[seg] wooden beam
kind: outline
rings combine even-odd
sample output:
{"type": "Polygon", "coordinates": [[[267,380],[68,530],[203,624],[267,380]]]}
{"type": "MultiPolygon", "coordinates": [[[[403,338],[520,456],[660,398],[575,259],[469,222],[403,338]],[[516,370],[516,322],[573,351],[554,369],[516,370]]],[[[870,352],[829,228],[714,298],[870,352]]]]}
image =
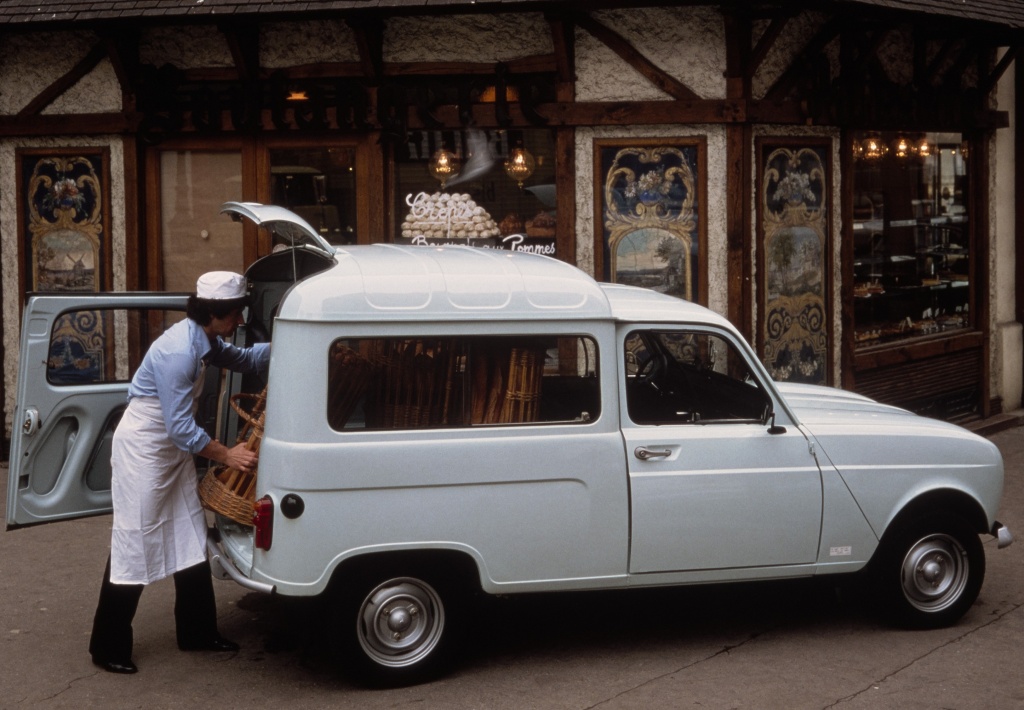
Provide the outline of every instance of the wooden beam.
{"type": "Polygon", "coordinates": [[[755,74],[793,15],[792,11],[786,13],[772,19],[769,26],[759,38],[750,55],[746,70],[748,77],[752,78],[755,74]]]}
{"type": "Polygon", "coordinates": [[[549,13],[545,16],[549,24],[554,51],[556,80],[561,83],[575,83],[575,72],[574,51],[575,39],[574,24],[560,15],[549,13]]]}
{"type": "Polygon", "coordinates": [[[807,67],[813,66],[813,61],[838,34],[841,30],[844,22],[849,22],[845,17],[836,16],[829,19],[811,39],[802,51],[776,81],[766,94],[766,98],[770,100],[783,100],[797,84],[807,67]]]}
{"type": "MultiPolygon", "coordinates": [[[[555,173],[557,210],[556,211],[556,257],[570,264],[576,265],[576,220],[577,212],[576,193],[575,128],[560,128],[555,130],[555,173]]],[[[600,227],[595,224],[595,230],[600,227]]]]}
{"type": "Polygon", "coordinates": [[[727,317],[740,331],[749,342],[756,344],[752,313],[753,285],[752,281],[753,263],[752,212],[750,206],[750,188],[753,183],[751,170],[752,154],[752,131],[749,124],[727,126],[726,131],[727,196],[726,203],[727,272],[727,317]]]}
{"type": "Polygon", "coordinates": [[[1021,45],[1015,45],[1008,48],[989,76],[979,80],[979,84],[982,96],[986,97],[990,94],[1002,77],[1007,69],[1021,53],[1021,45]]]}
{"type": "Polygon", "coordinates": [[[101,31],[101,36],[106,45],[107,54],[119,83],[123,95],[134,95],[136,92],[139,73],[139,55],[138,32],[110,31],[101,31]]]}
{"type": "Polygon", "coordinates": [[[936,85],[941,67],[948,61],[955,45],[958,40],[955,38],[950,38],[945,41],[938,52],[928,64],[924,74],[921,78],[923,85],[936,85]]]}
{"type": "MultiPolygon", "coordinates": [[[[441,62],[424,62],[420,63],[390,63],[385,65],[383,69],[384,76],[475,75],[493,75],[497,73],[497,63],[441,62]]],[[[502,62],[509,75],[537,73],[555,73],[557,69],[557,59],[555,54],[543,54],[502,62]]]]}
{"type": "Polygon", "coordinates": [[[726,96],[731,99],[749,99],[751,95],[751,78],[752,74],[749,70],[749,60],[751,44],[752,28],[749,16],[743,12],[725,12],[724,17],[726,44],[726,65],[725,76],[727,84],[726,89],[726,96]]]}
{"type": "Polygon", "coordinates": [[[107,134],[124,134],[136,132],[140,117],[134,114],[64,114],[25,116],[0,116],[0,136],[13,137],[80,134],[84,135],[107,134]]]}
{"type": "Polygon", "coordinates": [[[685,85],[654,64],[617,33],[595,20],[589,15],[581,13],[575,17],[576,24],[607,46],[655,86],[673,98],[681,100],[696,100],[700,97],[685,85]]]}
{"type": "MultiPolygon", "coordinates": [[[[497,71],[497,63],[449,62],[410,62],[406,63],[391,63],[382,65],[381,77],[426,76],[494,76],[497,71]]],[[[350,78],[367,78],[363,64],[359,62],[335,62],[301,65],[272,70],[260,69],[260,80],[269,80],[273,74],[289,80],[326,80],[350,78]]],[[[509,74],[553,74],[557,68],[555,54],[545,54],[521,58],[504,63],[509,74]]],[[[182,70],[183,83],[231,82],[240,80],[238,69],[231,67],[209,67],[182,70]]]]}
{"type": "Polygon", "coordinates": [[[383,74],[383,43],[384,21],[379,17],[373,16],[371,17],[356,17],[348,18],[346,22],[352,31],[358,50],[363,75],[375,82],[379,82],[383,74]]]}
{"type": "Polygon", "coordinates": [[[34,116],[38,114],[60,96],[96,67],[102,59],[107,56],[107,48],[105,42],[101,42],[96,45],[77,63],[66,73],[44,89],[17,114],[19,117],[34,116]]]}
{"type": "Polygon", "coordinates": [[[944,79],[946,84],[959,86],[963,75],[970,63],[976,60],[981,49],[981,45],[979,41],[974,39],[969,39],[960,53],[946,73],[944,79]]]}
{"type": "Polygon", "coordinates": [[[219,25],[220,30],[226,39],[233,61],[239,79],[247,83],[254,81],[260,76],[259,47],[259,26],[251,24],[235,25],[219,25]]]}
{"type": "MultiPolygon", "coordinates": [[[[841,79],[844,83],[850,83],[862,80],[864,74],[870,64],[877,63],[877,51],[888,31],[884,28],[876,28],[875,32],[871,32],[866,29],[862,29],[856,32],[856,43],[860,51],[859,55],[847,65],[843,66],[841,70],[842,74],[841,79]]],[[[844,42],[852,38],[853,33],[844,34],[844,42]]]]}

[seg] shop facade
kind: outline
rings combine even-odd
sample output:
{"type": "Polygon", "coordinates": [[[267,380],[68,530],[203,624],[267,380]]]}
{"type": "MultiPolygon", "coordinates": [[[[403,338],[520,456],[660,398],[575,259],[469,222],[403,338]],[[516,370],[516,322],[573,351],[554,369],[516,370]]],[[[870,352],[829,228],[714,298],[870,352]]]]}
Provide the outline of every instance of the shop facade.
{"type": "MultiPolygon", "coordinates": [[[[89,3],[78,13],[36,15],[13,2],[0,2],[0,235],[2,250],[5,437],[11,431],[21,308],[27,291],[190,290],[198,274],[213,267],[240,270],[277,247],[266,234],[218,215],[221,202],[239,200],[281,204],[301,215],[333,243],[467,244],[479,248],[533,251],[573,263],[600,280],[641,285],[702,303],[727,316],[751,341],[776,379],[840,386],[941,418],[964,422],[1020,407],[1022,373],[1017,220],[1017,52],[1024,35],[1024,12],[1010,2],[983,16],[951,1],[924,13],[904,11],[902,2],[820,2],[792,10],[772,4],[718,2],[644,7],[520,2],[369,6],[365,2],[248,4],[209,1],[172,8],[116,10],[117,3],[89,3]]],[[[68,330],[67,358],[93,365],[113,350],[86,327],[68,330]]]]}

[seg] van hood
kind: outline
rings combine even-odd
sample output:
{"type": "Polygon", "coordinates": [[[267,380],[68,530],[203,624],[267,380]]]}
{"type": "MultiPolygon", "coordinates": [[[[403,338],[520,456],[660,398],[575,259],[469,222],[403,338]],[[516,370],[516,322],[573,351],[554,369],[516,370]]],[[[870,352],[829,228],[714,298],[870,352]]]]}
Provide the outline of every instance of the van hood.
{"type": "Polygon", "coordinates": [[[787,383],[775,383],[791,410],[800,422],[812,428],[817,424],[835,425],[840,424],[862,425],[867,424],[877,426],[889,423],[905,425],[916,420],[947,426],[944,422],[925,418],[898,407],[880,403],[862,395],[831,387],[815,385],[787,383]]]}

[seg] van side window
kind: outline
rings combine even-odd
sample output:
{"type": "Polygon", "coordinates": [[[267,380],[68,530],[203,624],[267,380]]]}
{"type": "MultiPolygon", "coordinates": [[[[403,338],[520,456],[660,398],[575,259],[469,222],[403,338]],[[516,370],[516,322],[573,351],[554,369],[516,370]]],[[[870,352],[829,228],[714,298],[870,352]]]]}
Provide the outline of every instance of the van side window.
{"type": "Polygon", "coordinates": [[[764,422],[771,408],[771,400],[751,372],[747,363],[730,341],[719,335],[703,332],[669,331],[640,331],[632,331],[626,338],[624,352],[627,409],[632,422],[645,425],[756,422],[764,422]]]}
{"type": "Polygon", "coordinates": [[[332,429],[399,429],[554,423],[587,423],[599,417],[600,405],[596,341],[586,336],[516,336],[495,336],[350,339],[334,341],[329,351],[327,418],[332,429]]]}

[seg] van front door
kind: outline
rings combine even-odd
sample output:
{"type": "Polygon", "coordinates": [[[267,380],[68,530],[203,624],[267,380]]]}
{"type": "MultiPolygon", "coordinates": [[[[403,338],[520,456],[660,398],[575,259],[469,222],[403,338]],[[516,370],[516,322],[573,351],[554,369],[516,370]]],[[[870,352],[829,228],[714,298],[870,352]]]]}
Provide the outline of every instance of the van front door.
{"type": "Polygon", "coordinates": [[[149,342],[183,314],[188,296],[183,294],[93,293],[78,295],[32,296],[26,305],[22,324],[16,406],[13,420],[6,517],[8,528],[110,512],[110,450],[113,432],[126,406],[128,383],[149,342]]]}
{"type": "Polygon", "coordinates": [[[822,513],[821,474],[804,436],[774,404],[771,395],[738,344],[726,332],[674,328],[625,329],[620,337],[624,355],[622,429],[627,449],[632,517],[632,530],[629,572],[635,574],[755,568],[811,564],[816,560],[822,513]],[[775,412],[777,427],[768,425],[769,412],[775,412]]]}

